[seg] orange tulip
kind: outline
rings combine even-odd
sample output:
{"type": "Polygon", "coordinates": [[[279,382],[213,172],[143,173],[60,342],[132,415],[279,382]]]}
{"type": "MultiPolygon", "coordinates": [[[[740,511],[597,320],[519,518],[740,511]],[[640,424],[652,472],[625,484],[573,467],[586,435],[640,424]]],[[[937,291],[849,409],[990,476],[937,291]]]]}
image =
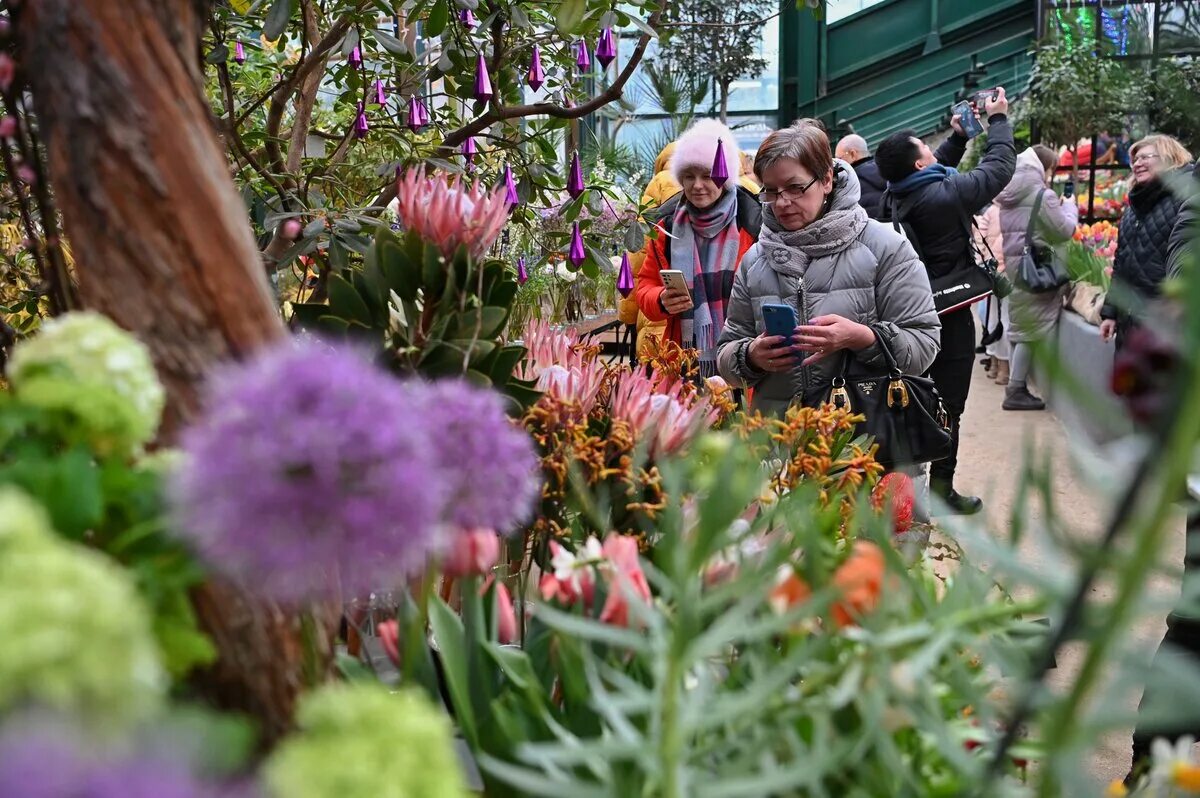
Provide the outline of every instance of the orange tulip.
{"type": "Polygon", "coordinates": [[[776,583],[768,597],[769,604],[776,613],[782,614],[796,606],[807,601],[811,596],[811,588],[788,567],[783,578],[776,583]]]}
{"type": "Polygon", "coordinates": [[[833,619],[839,628],[854,624],[856,620],[874,609],[878,603],[885,571],[884,554],[878,546],[868,541],[856,541],[850,558],[835,572],[833,583],[842,593],[841,599],[832,606],[833,619]]]}

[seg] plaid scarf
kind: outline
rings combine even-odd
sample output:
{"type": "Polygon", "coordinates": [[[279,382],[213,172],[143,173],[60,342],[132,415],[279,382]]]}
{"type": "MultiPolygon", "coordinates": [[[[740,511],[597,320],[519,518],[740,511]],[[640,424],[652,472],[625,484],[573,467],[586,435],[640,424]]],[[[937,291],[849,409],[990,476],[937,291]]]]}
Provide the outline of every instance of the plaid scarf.
{"type": "Polygon", "coordinates": [[[737,190],[726,190],[720,199],[708,208],[699,211],[685,201],[680,203],[673,220],[671,248],[672,267],[683,271],[693,298],[694,308],[681,318],[682,342],[684,346],[692,345],[699,351],[701,372],[705,378],[716,373],[716,343],[725,323],[727,301],[731,292],[738,260],[740,237],[736,222],[737,190]]]}

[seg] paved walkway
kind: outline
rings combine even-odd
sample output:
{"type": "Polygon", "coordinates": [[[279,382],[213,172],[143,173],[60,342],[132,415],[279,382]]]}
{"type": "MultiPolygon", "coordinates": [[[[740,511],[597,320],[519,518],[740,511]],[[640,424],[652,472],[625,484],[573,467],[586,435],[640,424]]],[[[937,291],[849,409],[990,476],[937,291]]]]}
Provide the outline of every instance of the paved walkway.
{"type": "MultiPolygon", "coordinates": [[[[1082,539],[1096,539],[1102,534],[1110,499],[1092,494],[1069,461],[1067,432],[1051,412],[1017,413],[1001,411],[1004,389],[987,380],[982,368],[977,368],[964,422],[959,471],[959,489],[985,497],[989,526],[994,530],[1006,529],[1014,500],[1025,441],[1033,441],[1033,451],[1052,455],[1055,495],[1060,514],[1065,516],[1082,539]]],[[[1130,759],[1130,728],[1111,732],[1093,754],[1090,767],[1099,786],[1127,773],[1130,759]]],[[[1165,611],[1153,610],[1137,622],[1124,645],[1127,651],[1149,658],[1165,630],[1165,611]]],[[[1041,572],[1054,572],[1072,564],[1061,557],[1046,553],[1029,535],[1020,546],[1023,561],[1041,572]]],[[[1050,674],[1051,683],[1058,686],[1067,685],[1080,664],[1081,646],[1073,646],[1060,656],[1058,669],[1050,674]]],[[[1163,556],[1164,562],[1182,564],[1185,531],[1181,519],[1175,526],[1163,556]]],[[[1148,594],[1167,599],[1178,592],[1178,582],[1159,575],[1148,586],[1148,594]]],[[[1140,688],[1119,697],[1119,703],[1132,711],[1140,697],[1140,688]]],[[[1102,584],[1093,589],[1098,599],[1111,597],[1111,586],[1102,584]]]]}

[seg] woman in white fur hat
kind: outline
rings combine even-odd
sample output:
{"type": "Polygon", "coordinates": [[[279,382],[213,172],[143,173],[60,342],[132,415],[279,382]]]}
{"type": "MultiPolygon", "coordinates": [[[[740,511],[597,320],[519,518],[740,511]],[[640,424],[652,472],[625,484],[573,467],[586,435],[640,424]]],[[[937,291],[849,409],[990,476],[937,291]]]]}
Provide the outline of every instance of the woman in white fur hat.
{"type": "Polygon", "coordinates": [[[658,235],[650,242],[647,257],[636,281],[636,299],[643,314],[652,321],[666,320],[666,337],[684,347],[698,350],[701,373],[704,377],[716,375],[716,351],[737,269],[745,252],[757,241],[761,222],[761,207],[756,196],[738,185],[740,169],[738,147],[730,130],[718,121],[705,119],[696,122],[678,141],[668,168],[683,190],[661,206],[658,213],[658,235]],[[672,290],[664,286],[661,271],[667,269],[682,271],[687,289],[672,290]]]}

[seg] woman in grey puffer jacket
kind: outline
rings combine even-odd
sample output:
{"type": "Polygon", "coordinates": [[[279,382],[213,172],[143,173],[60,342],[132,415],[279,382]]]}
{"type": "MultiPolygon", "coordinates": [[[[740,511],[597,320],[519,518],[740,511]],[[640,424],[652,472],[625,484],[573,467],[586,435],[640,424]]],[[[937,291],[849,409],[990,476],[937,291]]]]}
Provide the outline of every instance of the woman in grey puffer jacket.
{"type": "Polygon", "coordinates": [[[847,349],[871,369],[886,366],[873,326],[884,336],[903,373],[921,375],[931,366],[940,346],[940,327],[926,271],[907,239],[887,225],[869,219],[859,204],[860,190],[856,174],[846,163],[832,159],[826,134],[814,122],[802,120],[772,134],[762,143],[755,160],[755,174],[765,187],[760,195],[765,205],[759,242],[746,253],[735,280],[723,332],[718,342],[718,370],[732,386],[753,388],[752,408],[779,414],[795,401],[812,406],[827,402],[833,378],[841,371],[843,360],[838,354],[847,349]],[[772,302],[792,305],[799,322],[792,345],[785,338],[766,335],[761,307],[772,302]]]}
{"type": "MultiPolygon", "coordinates": [[[[1078,207],[1073,199],[1062,200],[1047,185],[1057,161],[1057,155],[1047,147],[1036,145],[1018,155],[1015,173],[1009,184],[994,200],[999,212],[1005,262],[1012,271],[1018,268],[1026,245],[1049,246],[1065,246],[1071,239],[1078,221],[1078,207]],[[1034,204],[1040,193],[1042,200],[1034,230],[1034,242],[1027,242],[1027,233],[1034,204]]],[[[1052,334],[1057,324],[1065,288],[1036,294],[1023,290],[1019,280],[1014,280],[1014,290],[1009,299],[1009,340],[1013,347],[1010,363],[1010,375],[1003,406],[1005,410],[1043,410],[1046,404],[1028,391],[1027,382],[1032,362],[1031,344],[1052,334]]]]}

